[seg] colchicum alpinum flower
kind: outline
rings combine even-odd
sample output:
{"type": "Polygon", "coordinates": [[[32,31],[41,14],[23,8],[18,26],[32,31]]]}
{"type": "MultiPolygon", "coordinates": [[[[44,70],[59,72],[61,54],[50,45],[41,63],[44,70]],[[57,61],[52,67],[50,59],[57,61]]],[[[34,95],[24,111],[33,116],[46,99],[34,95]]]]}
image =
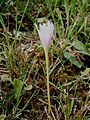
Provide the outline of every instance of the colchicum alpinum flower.
{"type": "Polygon", "coordinates": [[[48,21],[49,22],[45,23],[39,25],[39,30],[36,24],[35,25],[37,29],[40,39],[44,48],[48,47],[52,39],[54,30],[54,26],[52,22],[48,21]]]}
{"type": "Polygon", "coordinates": [[[53,23],[49,21],[45,24],[45,23],[39,25],[39,30],[36,24],[35,25],[39,35],[41,41],[45,52],[46,65],[47,75],[47,89],[48,103],[48,112],[50,113],[51,108],[50,105],[50,94],[49,81],[49,64],[48,51],[48,47],[53,37],[54,27],[53,23]]]}

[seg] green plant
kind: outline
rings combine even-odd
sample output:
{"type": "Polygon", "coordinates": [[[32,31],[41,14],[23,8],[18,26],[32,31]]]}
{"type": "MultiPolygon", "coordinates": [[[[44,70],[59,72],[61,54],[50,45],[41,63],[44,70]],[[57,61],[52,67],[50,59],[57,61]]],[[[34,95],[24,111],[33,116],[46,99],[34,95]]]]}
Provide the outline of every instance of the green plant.
{"type": "Polygon", "coordinates": [[[50,94],[49,81],[49,64],[48,51],[48,47],[50,43],[50,41],[51,41],[53,37],[54,27],[53,23],[49,23],[51,22],[49,21],[45,24],[44,22],[42,26],[40,23],[40,27],[39,30],[36,24],[35,25],[38,31],[38,33],[40,37],[40,39],[42,43],[44,49],[46,62],[47,78],[47,89],[48,103],[48,111],[50,115],[50,108],[51,110],[50,105],[50,94]]]}

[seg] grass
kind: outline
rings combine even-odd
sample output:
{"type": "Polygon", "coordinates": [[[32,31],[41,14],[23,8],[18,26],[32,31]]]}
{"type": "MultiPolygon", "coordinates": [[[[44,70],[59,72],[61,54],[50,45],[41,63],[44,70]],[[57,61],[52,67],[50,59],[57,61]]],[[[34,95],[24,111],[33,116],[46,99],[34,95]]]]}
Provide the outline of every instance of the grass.
{"type": "Polygon", "coordinates": [[[88,120],[90,119],[90,87],[90,25],[90,2],[87,0],[47,0],[43,1],[31,0],[32,1],[26,0],[22,1],[16,0],[17,1],[5,0],[0,1],[0,10],[1,8],[0,15],[0,120],[33,120],[37,119],[42,120],[88,120]],[[50,46],[48,51],[49,59],[49,68],[50,90],[51,114],[48,113],[47,93],[46,80],[46,72],[45,65],[46,67],[44,52],[38,35],[34,24],[38,19],[44,17],[54,22],[55,30],[55,35],[53,41],[50,46]],[[15,29],[15,33],[13,32],[15,29]]]}

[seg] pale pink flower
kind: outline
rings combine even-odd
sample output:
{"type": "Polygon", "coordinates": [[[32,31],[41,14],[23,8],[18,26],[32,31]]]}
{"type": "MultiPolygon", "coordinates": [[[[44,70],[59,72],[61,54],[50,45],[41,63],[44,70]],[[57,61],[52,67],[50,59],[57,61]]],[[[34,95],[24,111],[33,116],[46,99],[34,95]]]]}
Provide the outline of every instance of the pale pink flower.
{"type": "Polygon", "coordinates": [[[52,22],[48,21],[49,22],[45,23],[39,25],[39,30],[36,24],[35,25],[39,35],[41,41],[44,48],[47,48],[51,41],[53,36],[54,30],[54,26],[52,22]]]}

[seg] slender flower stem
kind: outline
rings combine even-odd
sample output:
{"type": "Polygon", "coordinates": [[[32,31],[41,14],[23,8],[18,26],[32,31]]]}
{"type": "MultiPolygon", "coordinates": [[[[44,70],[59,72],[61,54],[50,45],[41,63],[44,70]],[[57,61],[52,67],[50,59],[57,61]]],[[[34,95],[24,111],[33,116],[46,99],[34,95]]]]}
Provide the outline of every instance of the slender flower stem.
{"type": "Polygon", "coordinates": [[[47,76],[47,90],[48,102],[48,113],[50,113],[50,108],[51,110],[50,105],[50,94],[49,81],[49,64],[48,51],[48,47],[46,47],[45,49],[44,47],[45,54],[46,64],[47,76]]]}

